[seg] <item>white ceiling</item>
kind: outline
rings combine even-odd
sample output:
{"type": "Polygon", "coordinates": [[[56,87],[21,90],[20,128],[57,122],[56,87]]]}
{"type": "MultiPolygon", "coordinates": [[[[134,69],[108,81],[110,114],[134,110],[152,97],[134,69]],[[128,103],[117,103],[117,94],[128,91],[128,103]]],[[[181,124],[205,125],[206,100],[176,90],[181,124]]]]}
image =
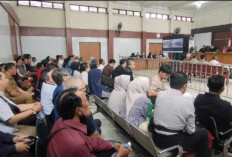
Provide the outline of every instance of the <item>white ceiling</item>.
{"type": "Polygon", "coordinates": [[[217,7],[228,5],[232,5],[232,2],[230,1],[200,1],[202,2],[206,2],[202,4],[200,8],[197,7],[196,2],[200,2],[198,1],[114,1],[117,3],[123,3],[129,5],[135,5],[147,7],[153,7],[164,8],[172,10],[182,10],[194,12],[200,11],[204,11],[206,9],[211,9],[217,7]]]}

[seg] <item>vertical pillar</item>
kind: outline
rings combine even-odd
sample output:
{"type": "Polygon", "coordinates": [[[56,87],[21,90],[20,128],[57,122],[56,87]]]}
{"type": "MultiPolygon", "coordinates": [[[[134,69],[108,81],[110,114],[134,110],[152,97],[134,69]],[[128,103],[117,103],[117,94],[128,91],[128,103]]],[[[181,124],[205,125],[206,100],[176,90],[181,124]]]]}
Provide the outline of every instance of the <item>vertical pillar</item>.
{"type": "Polygon", "coordinates": [[[69,7],[69,2],[65,1],[64,2],[64,8],[65,6],[64,10],[65,26],[65,32],[66,42],[66,46],[67,56],[73,55],[72,40],[72,35],[70,23],[69,7]]]}
{"type": "Polygon", "coordinates": [[[107,7],[108,13],[108,60],[111,59],[115,58],[114,57],[114,41],[113,43],[114,37],[114,31],[115,30],[111,29],[112,24],[111,19],[113,18],[112,16],[113,12],[112,11],[111,3],[112,2],[108,1],[108,9],[107,7]]]}

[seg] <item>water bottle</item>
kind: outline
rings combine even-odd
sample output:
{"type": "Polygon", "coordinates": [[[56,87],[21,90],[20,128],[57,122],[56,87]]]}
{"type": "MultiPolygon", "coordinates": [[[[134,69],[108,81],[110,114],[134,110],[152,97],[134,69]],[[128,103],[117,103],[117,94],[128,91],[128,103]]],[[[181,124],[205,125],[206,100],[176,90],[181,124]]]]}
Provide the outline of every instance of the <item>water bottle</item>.
{"type": "Polygon", "coordinates": [[[131,147],[131,142],[129,142],[125,144],[125,148],[127,148],[131,147]]]}

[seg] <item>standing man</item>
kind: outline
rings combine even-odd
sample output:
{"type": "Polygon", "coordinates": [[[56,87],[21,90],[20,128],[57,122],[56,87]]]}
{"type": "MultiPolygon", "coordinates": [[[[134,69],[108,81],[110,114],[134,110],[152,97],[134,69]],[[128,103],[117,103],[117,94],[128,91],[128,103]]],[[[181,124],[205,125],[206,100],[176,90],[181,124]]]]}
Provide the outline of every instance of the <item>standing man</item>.
{"type": "Polygon", "coordinates": [[[126,59],[121,59],[120,61],[120,65],[117,66],[114,70],[112,74],[112,78],[114,79],[114,78],[123,74],[125,74],[126,63],[126,59]]]}
{"type": "Polygon", "coordinates": [[[107,77],[112,77],[112,75],[114,68],[115,63],[116,63],[114,59],[110,59],[108,65],[107,65],[103,68],[102,75],[106,76],[107,77]]]}

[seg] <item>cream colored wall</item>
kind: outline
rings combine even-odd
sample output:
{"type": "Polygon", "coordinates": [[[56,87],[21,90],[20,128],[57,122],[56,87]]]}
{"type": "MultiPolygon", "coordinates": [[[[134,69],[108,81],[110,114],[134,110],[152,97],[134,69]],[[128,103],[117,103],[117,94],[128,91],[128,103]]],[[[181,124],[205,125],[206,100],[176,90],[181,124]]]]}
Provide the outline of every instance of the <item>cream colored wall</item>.
{"type": "Polygon", "coordinates": [[[60,28],[64,28],[65,26],[64,10],[57,9],[43,8],[36,7],[20,6],[16,6],[16,2],[12,2],[12,7],[14,8],[20,19],[20,26],[40,27],[45,27],[60,28]]]}
{"type": "Polygon", "coordinates": [[[228,6],[224,6],[208,10],[203,11],[195,14],[194,23],[193,28],[198,28],[214,26],[220,25],[231,24],[232,22],[232,5],[226,5],[228,6]]]}
{"type": "Polygon", "coordinates": [[[170,22],[169,20],[153,19],[145,19],[144,22],[144,31],[149,32],[154,32],[165,33],[169,33],[169,26],[170,28],[169,24],[170,22]]]}

